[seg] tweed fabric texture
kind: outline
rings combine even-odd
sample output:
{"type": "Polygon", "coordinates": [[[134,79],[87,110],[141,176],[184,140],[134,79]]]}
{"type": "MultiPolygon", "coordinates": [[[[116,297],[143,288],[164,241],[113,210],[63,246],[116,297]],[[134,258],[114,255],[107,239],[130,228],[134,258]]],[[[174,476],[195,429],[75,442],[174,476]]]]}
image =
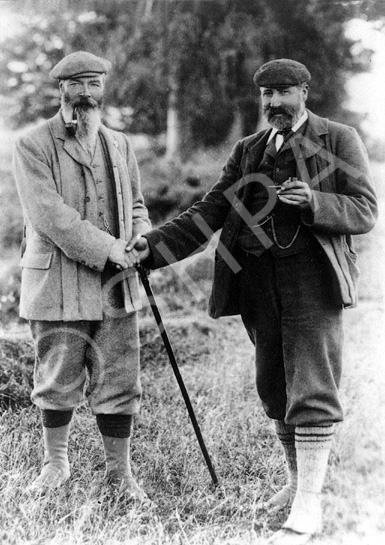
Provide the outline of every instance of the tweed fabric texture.
{"type": "MultiPolygon", "coordinates": [[[[20,302],[20,315],[29,320],[73,321],[78,320],[102,320],[103,296],[101,274],[105,267],[115,238],[105,231],[98,228],[98,196],[95,189],[97,178],[90,156],[82,149],[77,140],[66,133],[62,117],[59,112],[54,118],[33,129],[19,139],[15,145],[14,164],[15,178],[23,210],[25,225],[24,252],[20,264],[23,269],[20,302]]],[[[140,187],[140,179],[138,167],[132,147],[125,135],[108,129],[102,125],[100,129],[100,138],[105,141],[111,165],[111,182],[116,195],[118,237],[127,241],[137,234],[146,232],[151,228],[140,187]]],[[[137,274],[133,267],[121,274],[125,298],[125,309],[129,313],[142,307],[137,274]]]]}
{"type": "Polygon", "coordinates": [[[284,450],[288,476],[289,486],[292,495],[295,493],[297,486],[297,465],[295,441],[295,426],[287,424],[283,421],[277,420],[274,422],[277,436],[284,450]]]}
{"type": "Polygon", "coordinates": [[[91,53],[84,51],[76,51],[76,52],[69,54],[59,61],[49,73],[50,77],[54,79],[62,80],[68,79],[72,77],[108,73],[111,69],[111,63],[106,59],[97,56],[91,53]]]}
{"type": "Polygon", "coordinates": [[[268,417],[293,425],[316,425],[341,421],[343,417],[338,390],[341,378],[343,333],[342,324],[342,309],[334,302],[330,289],[330,273],[325,257],[315,240],[313,246],[297,254],[275,259],[268,250],[258,258],[250,254],[242,260],[243,268],[240,274],[240,299],[241,315],[249,336],[256,348],[256,380],[258,393],[268,417]]]}
{"type": "MultiPolygon", "coordinates": [[[[359,273],[356,263],[357,259],[351,235],[366,233],[372,229],[378,216],[377,199],[372,180],[367,153],[355,129],[320,117],[308,110],[308,120],[304,132],[297,164],[297,178],[311,184],[313,199],[311,212],[301,213],[301,222],[310,228],[321,245],[329,263],[332,274],[330,289],[337,304],[348,308],[357,305],[357,281],[359,273]]],[[[214,279],[209,305],[209,313],[212,318],[240,314],[238,249],[237,238],[246,214],[245,207],[248,200],[250,184],[249,180],[255,176],[255,165],[259,165],[272,129],[266,129],[243,139],[236,143],[216,183],[202,200],[170,222],[145,234],[151,249],[151,258],[145,264],[150,268],[156,269],[170,264],[169,255],[173,254],[173,261],[184,259],[198,250],[203,250],[208,238],[218,230],[222,229],[215,255],[214,279]],[[160,250],[165,246],[169,249],[167,255],[160,250]]]]}
{"type": "Polygon", "coordinates": [[[306,66],[299,62],[291,59],[282,58],[267,62],[258,69],[254,75],[253,80],[256,85],[260,87],[278,88],[282,88],[299,85],[307,82],[311,80],[311,76],[306,66]]]}
{"type": "Polygon", "coordinates": [[[113,318],[106,314],[102,321],[50,322],[46,321],[30,321],[31,329],[35,344],[35,364],[34,387],[32,393],[32,400],[40,409],[63,410],[71,410],[83,400],[85,388],[89,404],[94,414],[135,414],[139,412],[141,393],[139,361],[139,341],[137,312],[118,318],[113,318]]]}

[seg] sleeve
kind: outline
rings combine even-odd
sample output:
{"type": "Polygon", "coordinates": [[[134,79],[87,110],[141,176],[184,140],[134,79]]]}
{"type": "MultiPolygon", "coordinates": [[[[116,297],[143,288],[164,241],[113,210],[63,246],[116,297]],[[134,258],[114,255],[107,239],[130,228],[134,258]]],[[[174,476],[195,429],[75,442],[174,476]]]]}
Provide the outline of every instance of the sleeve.
{"type": "Polygon", "coordinates": [[[41,147],[31,135],[20,138],[15,144],[13,163],[15,179],[20,200],[26,217],[37,234],[52,241],[71,260],[78,261],[95,270],[102,271],[110,253],[112,246],[116,239],[107,233],[99,229],[88,220],[83,220],[77,210],[66,204],[57,189],[50,165],[50,161],[41,147]]]}
{"type": "Polygon", "coordinates": [[[146,263],[150,268],[159,268],[181,260],[191,255],[195,252],[202,250],[215,232],[222,228],[231,207],[234,185],[239,181],[240,163],[243,151],[242,140],[235,145],[222,171],[218,181],[204,197],[202,201],[196,203],[186,211],[173,220],[158,228],[151,231],[145,235],[149,243],[151,256],[146,263]]]}
{"type": "MultiPolygon", "coordinates": [[[[353,128],[346,126],[339,130],[336,139],[335,150],[329,153],[328,162],[335,180],[334,192],[325,192],[313,190],[312,208],[311,213],[305,213],[302,217],[303,222],[312,228],[333,234],[346,235],[352,235],[366,233],[372,229],[377,218],[377,200],[371,174],[366,150],[361,139],[353,128]]],[[[323,173],[319,173],[320,178],[323,173]]]]}

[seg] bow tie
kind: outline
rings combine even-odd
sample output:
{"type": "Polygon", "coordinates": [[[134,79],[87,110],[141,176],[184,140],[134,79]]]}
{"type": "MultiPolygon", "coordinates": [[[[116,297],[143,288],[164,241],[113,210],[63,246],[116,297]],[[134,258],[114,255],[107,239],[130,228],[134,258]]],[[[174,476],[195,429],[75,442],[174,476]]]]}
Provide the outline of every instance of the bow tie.
{"type": "Polygon", "coordinates": [[[278,129],[277,134],[284,136],[289,135],[287,134],[293,130],[291,128],[287,128],[285,129],[279,130],[278,129]]]}

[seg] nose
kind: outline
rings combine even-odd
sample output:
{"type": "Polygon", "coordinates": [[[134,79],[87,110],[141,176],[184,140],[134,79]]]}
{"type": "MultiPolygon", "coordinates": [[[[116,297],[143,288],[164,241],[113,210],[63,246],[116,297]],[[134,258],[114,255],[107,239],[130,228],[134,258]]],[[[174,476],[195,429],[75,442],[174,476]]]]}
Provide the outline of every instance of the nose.
{"type": "Polygon", "coordinates": [[[84,83],[81,90],[79,94],[80,96],[89,97],[91,96],[89,88],[87,84],[88,83],[84,83]]]}
{"type": "Polygon", "coordinates": [[[278,92],[274,92],[272,96],[271,95],[271,99],[270,103],[271,107],[279,107],[281,104],[282,103],[280,94],[278,92]]]}

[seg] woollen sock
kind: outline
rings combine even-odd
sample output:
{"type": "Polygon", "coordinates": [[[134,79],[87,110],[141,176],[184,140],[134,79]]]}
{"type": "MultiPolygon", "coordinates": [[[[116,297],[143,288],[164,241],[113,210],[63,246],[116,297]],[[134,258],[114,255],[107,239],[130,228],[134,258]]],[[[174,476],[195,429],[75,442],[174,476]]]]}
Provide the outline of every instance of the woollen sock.
{"type": "Polygon", "coordinates": [[[148,500],[147,496],[137,483],[132,474],[130,456],[130,438],[132,427],[132,415],[99,414],[97,417],[97,423],[102,437],[105,456],[106,472],[105,476],[107,483],[120,493],[124,493],[132,499],[142,502],[148,500]]]}
{"type": "Polygon", "coordinates": [[[284,508],[294,497],[297,490],[297,466],[295,440],[295,426],[287,424],[281,420],[274,421],[277,436],[283,448],[285,456],[287,473],[287,479],[288,483],[276,494],[267,502],[267,507],[278,508],[284,508]]]}
{"type": "Polygon", "coordinates": [[[100,433],[104,436],[123,438],[127,438],[131,436],[133,420],[133,415],[113,414],[99,414],[95,416],[100,433]]]}
{"type": "Polygon", "coordinates": [[[70,469],[68,457],[68,443],[70,426],[73,410],[67,411],[42,410],[42,414],[44,447],[44,460],[43,467],[40,474],[28,488],[30,492],[57,488],[69,479],[70,475],[70,469]]]}
{"type": "Polygon", "coordinates": [[[322,521],[321,494],[326,474],[329,456],[333,439],[334,429],[333,423],[317,426],[296,426],[295,431],[295,442],[297,462],[298,478],[297,489],[289,517],[283,527],[304,534],[313,534],[321,529],[322,521]]]}

